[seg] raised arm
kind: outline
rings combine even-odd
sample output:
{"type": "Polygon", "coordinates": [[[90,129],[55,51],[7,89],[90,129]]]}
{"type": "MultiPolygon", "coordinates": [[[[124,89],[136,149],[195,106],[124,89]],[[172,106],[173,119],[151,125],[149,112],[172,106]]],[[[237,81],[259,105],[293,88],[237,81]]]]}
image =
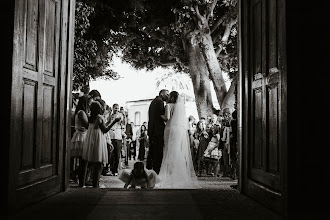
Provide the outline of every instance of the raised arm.
{"type": "Polygon", "coordinates": [[[109,126],[107,122],[107,125],[106,125],[101,117],[98,118],[99,122],[99,126],[101,130],[103,133],[107,133],[116,122],[120,121],[120,118],[115,118],[110,124],[109,126]]]}

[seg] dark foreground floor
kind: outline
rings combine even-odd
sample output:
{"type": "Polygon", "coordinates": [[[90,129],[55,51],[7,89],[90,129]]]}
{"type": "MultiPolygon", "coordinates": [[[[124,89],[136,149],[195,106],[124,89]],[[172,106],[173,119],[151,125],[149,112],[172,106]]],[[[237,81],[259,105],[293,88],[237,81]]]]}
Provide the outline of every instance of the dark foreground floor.
{"type": "MultiPolygon", "coordinates": [[[[83,219],[100,220],[104,219],[111,220],[122,220],[126,219],[135,220],[154,219],[158,220],[167,219],[175,220],[188,219],[219,219],[223,220],[230,219],[261,219],[274,220],[281,219],[279,215],[271,211],[255,201],[241,194],[230,186],[237,184],[237,181],[224,177],[209,177],[205,175],[198,178],[203,189],[197,190],[176,190],[154,189],[150,190],[132,189],[123,189],[124,183],[114,176],[102,176],[100,180],[100,189],[90,187],[84,188],[79,188],[73,182],[67,191],[53,196],[38,203],[30,206],[7,218],[8,219],[29,219],[34,220],[41,219],[45,220],[52,219],[68,219],[72,220],[76,219],[83,220],[83,219]]],[[[128,168],[132,168],[135,161],[129,161],[128,168]]]]}
{"type": "MultiPolygon", "coordinates": [[[[198,178],[203,189],[195,190],[176,190],[154,189],[148,190],[134,189],[123,189],[124,183],[114,176],[102,176],[100,180],[100,188],[96,189],[91,187],[83,188],[78,188],[76,183],[72,183],[66,192],[57,194],[17,212],[4,219],[25,219],[38,220],[59,219],[82,220],[86,219],[97,220],[107,219],[112,220],[122,220],[127,219],[131,220],[150,219],[160,220],[165,219],[175,220],[190,219],[203,219],[207,220],[216,219],[224,220],[228,219],[267,220],[274,220],[283,219],[277,214],[271,211],[259,203],[241,194],[231,186],[237,184],[237,180],[232,180],[227,177],[211,177],[204,175],[198,178]]],[[[287,219],[329,219],[327,214],[313,212],[309,215],[305,215],[308,209],[298,209],[297,214],[287,219]]],[[[128,168],[132,168],[134,161],[129,161],[128,168]]]]}
{"type": "Polygon", "coordinates": [[[74,188],[70,188],[65,193],[60,193],[38,203],[28,207],[13,216],[8,217],[8,219],[92,219],[100,220],[103,219],[129,219],[133,220],[138,219],[216,219],[265,219],[269,220],[274,219],[281,219],[280,216],[264,207],[260,204],[246,197],[233,189],[212,190],[208,189],[196,190],[163,190],[159,189],[149,190],[116,189],[74,188]]]}

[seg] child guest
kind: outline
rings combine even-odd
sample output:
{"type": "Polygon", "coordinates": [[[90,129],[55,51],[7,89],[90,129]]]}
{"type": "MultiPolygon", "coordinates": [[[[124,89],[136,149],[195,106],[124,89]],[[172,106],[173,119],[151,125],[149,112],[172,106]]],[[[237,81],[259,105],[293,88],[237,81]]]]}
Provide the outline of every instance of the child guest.
{"type": "Polygon", "coordinates": [[[124,182],[125,182],[124,188],[126,188],[130,185],[130,188],[137,188],[135,187],[140,185],[141,189],[150,188],[152,189],[159,180],[157,175],[155,171],[153,170],[148,170],[144,168],[144,163],[140,161],[136,162],[135,162],[133,170],[124,169],[120,174],[118,178],[124,182]]]}
{"type": "Polygon", "coordinates": [[[82,181],[79,181],[79,186],[84,187],[85,185],[86,176],[88,164],[91,163],[94,165],[93,176],[93,187],[99,187],[99,181],[104,162],[104,164],[108,163],[108,156],[106,138],[104,134],[110,130],[110,129],[119,119],[114,120],[109,126],[105,121],[104,116],[103,118],[104,109],[103,105],[98,101],[94,101],[90,107],[91,114],[88,120],[89,124],[88,129],[84,143],[83,149],[83,153],[82,157],[84,166],[83,167],[83,172],[82,181]]]}

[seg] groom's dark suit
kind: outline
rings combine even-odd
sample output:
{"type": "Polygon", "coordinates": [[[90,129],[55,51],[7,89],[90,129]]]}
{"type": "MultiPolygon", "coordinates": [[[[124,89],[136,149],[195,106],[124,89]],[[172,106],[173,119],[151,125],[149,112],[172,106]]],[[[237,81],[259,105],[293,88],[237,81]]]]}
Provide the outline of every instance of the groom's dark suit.
{"type": "Polygon", "coordinates": [[[160,96],[157,96],[151,103],[149,107],[148,115],[149,115],[148,129],[149,143],[149,152],[147,157],[147,161],[146,168],[149,169],[153,169],[157,174],[159,173],[162,160],[163,156],[164,138],[165,121],[162,119],[160,115],[163,115],[165,112],[164,102],[160,96]]]}

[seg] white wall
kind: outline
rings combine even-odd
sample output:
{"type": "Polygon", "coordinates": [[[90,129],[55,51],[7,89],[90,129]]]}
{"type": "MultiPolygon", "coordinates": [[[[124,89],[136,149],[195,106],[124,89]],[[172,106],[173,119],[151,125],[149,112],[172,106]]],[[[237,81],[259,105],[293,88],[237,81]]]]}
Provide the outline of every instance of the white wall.
{"type": "Polygon", "coordinates": [[[152,100],[150,99],[147,100],[133,101],[126,102],[126,106],[128,113],[128,117],[130,122],[134,122],[134,125],[139,127],[141,126],[143,122],[148,122],[148,112],[149,106],[152,100]],[[135,117],[136,113],[140,113],[140,121],[136,121],[135,117]]]}
{"type": "MultiPolygon", "coordinates": [[[[148,112],[149,106],[152,100],[153,99],[146,99],[148,100],[144,100],[130,101],[126,102],[126,108],[128,113],[128,117],[130,122],[134,122],[135,127],[140,127],[144,121],[148,123],[148,112]],[[136,122],[135,119],[135,115],[138,111],[140,114],[140,123],[136,122]]],[[[187,116],[193,115],[197,120],[199,119],[197,111],[196,104],[194,101],[189,101],[185,103],[186,108],[186,112],[187,116]]]]}

